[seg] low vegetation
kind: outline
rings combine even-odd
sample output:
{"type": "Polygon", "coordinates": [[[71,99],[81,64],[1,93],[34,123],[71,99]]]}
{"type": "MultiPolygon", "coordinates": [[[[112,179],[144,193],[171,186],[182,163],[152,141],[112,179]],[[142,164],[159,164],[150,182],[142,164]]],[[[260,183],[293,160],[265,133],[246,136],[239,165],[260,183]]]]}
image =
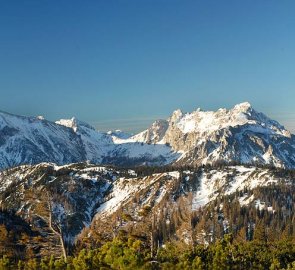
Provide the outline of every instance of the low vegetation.
{"type": "Polygon", "coordinates": [[[232,235],[228,234],[224,238],[213,243],[207,246],[200,245],[192,246],[186,245],[179,242],[168,242],[158,249],[156,253],[152,255],[149,245],[143,241],[130,236],[119,236],[101,246],[100,248],[87,250],[83,249],[77,252],[66,260],[63,258],[46,257],[41,259],[15,260],[4,254],[0,262],[0,270],[7,270],[17,269],[22,270],[70,270],[68,269],[78,270],[115,269],[186,269],[210,269],[214,270],[233,269],[295,269],[295,240],[290,238],[268,243],[256,240],[245,242],[240,242],[233,239],[232,235]]]}

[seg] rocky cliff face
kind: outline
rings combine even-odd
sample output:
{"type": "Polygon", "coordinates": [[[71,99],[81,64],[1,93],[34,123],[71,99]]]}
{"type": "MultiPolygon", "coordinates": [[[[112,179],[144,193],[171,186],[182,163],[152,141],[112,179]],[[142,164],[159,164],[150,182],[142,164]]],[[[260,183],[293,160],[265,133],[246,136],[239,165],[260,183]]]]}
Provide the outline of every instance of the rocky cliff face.
{"type": "Polygon", "coordinates": [[[187,164],[211,164],[223,162],[228,163],[235,162],[245,164],[267,164],[279,167],[286,167],[290,168],[294,167],[295,161],[295,137],[277,122],[270,119],[265,115],[254,110],[249,103],[242,103],[229,110],[224,109],[220,109],[215,112],[197,110],[191,113],[184,114],[179,110],[174,111],[170,118],[166,121],[156,122],[147,130],[133,137],[135,141],[151,142],[157,144],[169,144],[173,150],[182,154],[176,163],[187,164]]]}

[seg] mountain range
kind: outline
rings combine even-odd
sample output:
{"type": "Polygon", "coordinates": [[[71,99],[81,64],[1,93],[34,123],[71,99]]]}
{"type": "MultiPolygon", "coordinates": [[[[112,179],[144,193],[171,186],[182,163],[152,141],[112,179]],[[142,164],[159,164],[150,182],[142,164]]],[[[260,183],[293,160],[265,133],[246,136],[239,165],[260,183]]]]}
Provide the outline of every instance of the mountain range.
{"type": "Polygon", "coordinates": [[[176,109],[167,120],[157,120],[147,129],[135,135],[130,135],[120,131],[102,132],[96,130],[90,125],[75,118],[69,119],[64,119],[54,122],[46,120],[42,117],[28,117],[13,115],[8,113],[0,112],[0,168],[3,169],[24,164],[37,164],[41,162],[51,162],[61,165],[77,162],[87,161],[91,163],[124,166],[137,166],[141,165],[160,166],[169,164],[188,165],[200,165],[224,163],[229,164],[256,164],[287,168],[295,168],[295,136],[278,123],[252,108],[249,102],[236,105],[231,109],[220,109],[216,111],[204,111],[198,109],[190,113],[185,113],[176,109]]]}
{"type": "Polygon", "coordinates": [[[279,238],[284,230],[289,236],[294,232],[295,182],[295,137],[280,124],[255,110],[247,102],[239,104],[228,110],[204,111],[198,109],[190,113],[184,113],[177,109],[167,120],[157,120],[147,129],[135,135],[127,134],[121,131],[100,132],[88,124],[73,118],[50,122],[41,117],[24,117],[0,112],[0,222],[9,231],[14,233],[15,256],[20,256],[21,247],[25,247],[23,257],[31,250],[32,256],[41,257],[53,255],[57,257],[73,254],[73,250],[81,245],[96,247],[122,233],[138,237],[152,247],[156,245],[161,246],[170,241],[207,245],[231,231],[235,238],[242,234],[244,239],[252,240],[257,225],[262,219],[267,233],[271,232],[279,238]]]}

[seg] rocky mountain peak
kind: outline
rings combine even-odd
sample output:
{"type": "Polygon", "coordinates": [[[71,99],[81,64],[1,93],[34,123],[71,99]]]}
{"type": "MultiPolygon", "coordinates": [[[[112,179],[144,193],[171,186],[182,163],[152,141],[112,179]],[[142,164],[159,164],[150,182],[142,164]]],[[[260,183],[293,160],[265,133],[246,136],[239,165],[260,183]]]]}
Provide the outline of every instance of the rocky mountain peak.
{"type": "Polygon", "coordinates": [[[87,123],[82,121],[81,121],[74,117],[70,118],[72,119],[61,119],[55,122],[55,123],[72,129],[76,132],[78,131],[79,127],[85,127],[89,129],[95,130],[96,129],[87,123]]]}
{"type": "Polygon", "coordinates": [[[169,117],[170,122],[176,122],[183,116],[183,112],[179,109],[178,109],[174,111],[173,112],[170,118],[169,117]]]}
{"type": "Polygon", "coordinates": [[[253,109],[250,103],[248,102],[245,102],[235,105],[233,109],[231,110],[236,111],[237,111],[246,113],[253,110],[253,109]]]}

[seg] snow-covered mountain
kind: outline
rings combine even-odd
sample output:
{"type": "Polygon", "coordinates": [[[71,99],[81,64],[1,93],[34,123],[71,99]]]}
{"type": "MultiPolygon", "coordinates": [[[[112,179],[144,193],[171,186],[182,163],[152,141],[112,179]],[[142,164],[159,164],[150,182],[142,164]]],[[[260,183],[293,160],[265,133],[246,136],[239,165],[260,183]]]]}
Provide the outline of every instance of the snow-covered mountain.
{"type": "Polygon", "coordinates": [[[127,134],[120,131],[110,132],[101,132],[97,131],[91,126],[74,118],[68,120],[63,119],[56,122],[56,124],[65,126],[72,129],[81,140],[83,144],[86,155],[86,159],[82,159],[79,161],[83,161],[87,160],[93,163],[110,164],[124,166],[149,165],[163,165],[171,163],[179,157],[179,154],[171,150],[171,147],[161,144],[154,145],[147,143],[134,141],[130,142],[127,134]]]}
{"type": "Polygon", "coordinates": [[[105,133],[97,131],[90,125],[74,118],[60,120],[55,123],[46,120],[42,117],[25,117],[0,112],[0,168],[6,168],[22,164],[34,164],[42,162],[53,162],[61,165],[74,162],[87,161],[94,163],[118,165],[122,166],[180,164],[193,165],[223,163],[260,164],[267,164],[279,167],[295,168],[295,136],[293,135],[277,122],[270,119],[265,115],[254,110],[249,103],[242,103],[229,110],[225,109],[220,109],[216,111],[203,111],[199,109],[191,113],[184,113],[179,110],[174,111],[172,115],[166,120],[157,120],[146,130],[133,136],[119,131],[105,133]]]}
{"type": "Polygon", "coordinates": [[[26,117],[18,116],[6,113],[0,112],[0,168],[4,168],[16,166],[22,164],[34,164],[42,162],[54,162],[58,164],[63,164],[77,162],[82,159],[86,159],[86,152],[81,139],[72,129],[62,126],[56,124],[39,117],[26,117]]]}
{"type": "Polygon", "coordinates": [[[201,164],[228,163],[235,162],[245,164],[267,164],[279,167],[283,167],[294,168],[295,162],[295,136],[293,135],[277,122],[254,110],[248,102],[235,105],[231,110],[224,109],[220,109],[216,111],[202,111],[199,109],[191,113],[183,113],[179,110],[174,111],[169,120],[157,121],[148,129],[130,138],[129,141],[140,141],[145,143],[164,144],[170,145],[174,151],[182,154],[176,163],[187,164],[201,164]]]}
{"type": "Polygon", "coordinates": [[[169,163],[177,159],[179,155],[171,150],[171,148],[165,145],[151,145],[139,142],[116,142],[122,138],[126,138],[126,136],[119,136],[119,133],[107,133],[96,131],[93,127],[86,123],[73,118],[60,120],[55,123],[44,119],[43,117],[26,117],[0,112],[0,168],[2,169],[24,164],[35,164],[43,162],[53,162],[60,165],[76,162],[87,161],[95,163],[109,163],[119,165],[129,165],[154,164],[161,165],[169,163]]]}

